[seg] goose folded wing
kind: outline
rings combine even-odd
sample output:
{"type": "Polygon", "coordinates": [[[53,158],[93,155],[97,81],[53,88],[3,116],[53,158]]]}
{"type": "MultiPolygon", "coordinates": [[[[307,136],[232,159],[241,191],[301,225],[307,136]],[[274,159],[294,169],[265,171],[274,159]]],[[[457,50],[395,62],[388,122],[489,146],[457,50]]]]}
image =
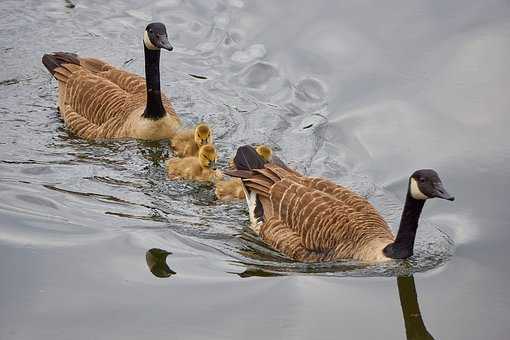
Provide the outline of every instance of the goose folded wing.
{"type": "Polygon", "coordinates": [[[70,77],[66,84],[66,89],[65,104],[67,104],[76,112],[96,125],[100,125],[114,117],[125,118],[129,113],[128,106],[134,106],[131,104],[137,104],[136,106],[143,106],[143,98],[140,98],[141,102],[132,103],[134,98],[125,91],[115,84],[96,75],[89,73],[70,77]]]}
{"type": "Polygon", "coordinates": [[[368,200],[347,188],[337,184],[329,180],[319,177],[304,177],[304,176],[300,178],[300,183],[305,186],[311,188],[318,190],[332,196],[338,200],[343,202],[356,211],[363,212],[374,213],[378,213],[375,209],[368,201],[368,200]]]}
{"type": "Polygon", "coordinates": [[[80,66],[88,71],[113,83],[128,93],[134,94],[146,91],[146,83],[143,77],[127,71],[119,69],[101,60],[94,58],[87,58],[79,57],[80,66]]]}
{"type": "Polygon", "coordinates": [[[388,237],[391,233],[385,222],[377,212],[365,211],[358,211],[342,201],[319,190],[288,180],[283,180],[272,187],[270,197],[273,207],[273,214],[301,237],[301,243],[308,250],[324,254],[334,252],[341,257],[349,257],[356,249],[367,243],[375,237],[388,237]]]}
{"type": "Polygon", "coordinates": [[[261,226],[260,233],[262,240],[273,248],[293,259],[304,262],[314,262],[324,260],[324,254],[321,254],[308,249],[303,245],[301,236],[295,231],[290,228],[282,221],[276,218],[270,218],[261,226]]]}

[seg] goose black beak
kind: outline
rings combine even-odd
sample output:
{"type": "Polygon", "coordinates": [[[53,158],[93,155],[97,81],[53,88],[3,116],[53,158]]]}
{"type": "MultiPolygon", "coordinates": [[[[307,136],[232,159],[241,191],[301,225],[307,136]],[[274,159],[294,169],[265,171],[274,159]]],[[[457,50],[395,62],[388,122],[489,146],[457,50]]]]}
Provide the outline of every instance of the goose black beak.
{"type": "Polygon", "coordinates": [[[443,186],[442,183],[439,182],[434,184],[434,190],[433,195],[438,198],[445,199],[450,201],[454,201],[455,199],[455,197],[449,194],[443,186]]]}
{"type": "Polygon", "coordinates": [[[159,35],[156,44],[157,47],[165,49],[169,51],[173,51],[173,47],[168,40],[168,39],[167,35],[159,35]]]}

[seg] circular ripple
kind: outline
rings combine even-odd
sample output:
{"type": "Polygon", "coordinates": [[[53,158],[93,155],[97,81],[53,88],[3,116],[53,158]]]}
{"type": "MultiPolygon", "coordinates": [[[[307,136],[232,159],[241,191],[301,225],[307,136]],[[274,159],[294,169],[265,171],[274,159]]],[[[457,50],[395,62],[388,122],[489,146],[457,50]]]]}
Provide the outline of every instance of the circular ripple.
{"type": "Polygon", "coordinates": [[[302,80],[296,85],[295,90],[295,96],[299,99],[306,102],[317,103],[325,101],[326,95],[326,91],[324,87],[321,82],[316,79],[311,78],[307,78],[302,80]]]}

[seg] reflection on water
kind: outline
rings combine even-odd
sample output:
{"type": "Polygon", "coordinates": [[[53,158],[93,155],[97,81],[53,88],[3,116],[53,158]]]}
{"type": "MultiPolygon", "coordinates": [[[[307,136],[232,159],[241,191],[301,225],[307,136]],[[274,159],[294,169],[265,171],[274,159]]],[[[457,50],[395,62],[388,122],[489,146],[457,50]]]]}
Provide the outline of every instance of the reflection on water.
{"type": "MultiPolygon", "coordinates": [[[[412,276],[401,276],[397,277],[398,292],[404,321],[406,336],[408,340],[432,340],[434,339],[427,329],[422,318],[418,301],[414,277],[412,276]]],[[[157,248],[152,248],[146,252],[146,261],[149,269],[153,275],[159,278],[167,278],[177,273],[168,266],[166,261],[171,252],[157,248]]],[[[276,272],[259,267],[247,266],[245,270],[241,272],[231,272],[229,273],[237,275],[241,278],[253,278],[251,277],[267,278],[288,275],[288,273],[276,272]]]]}
{"type": "Polygon", "coordinates": [[[410,340],[429,340],[434,339],[430,333],[427,330],[423,321],[418,302],[414,279],[414,276],[402,276],[397,278],[398,290],[402,309],[407,339],[410,340]]]}
{"type": "Polygon", "coordinates": [[[166,260],[167,256],[171,254],[171,252],[166,251],[162,249],[152,248],[146,252],[146,261],[150,271],[155,276],[159,278],[167,278],[171,276],[177,273],[171,269],[167,264],[166,260]]]}
{"type": "MultiPolygon", "coordinates": [[[[398,291],[404,323],[406,336],[407,340],[434,340],[433,336],[428,331],[422,318],[418,301],[415,283],[413,276],[398,276],[397,281],[398,291]]],[[[233,273],[242,278],[259,277],[272,277],[286,275],[265,270],[261,268],[253,267],[247,267],[247,269],[240,273],[233,273]]]]}
{"type": "Polygon", "coordinates": [[[414,273],[433,269],[443,264],[452,254],[453,245],[450,238],[438,229],[420,230],[422,241],[418,241],[423,248],[416,254],[406,260],[391,260],[381,263],[367,263],[354,260],[339,260],[327,262],[313,263],[298,262],[286,257],[270,247],[254,234],[250,228],[244,228],[237,240],[240,244],[235,244],[234,250],[226,252],[235,259],[231,262],[239,266],[263,271],[264,273],[281,274],[301,273],[331,276],[352,276],[356,277],[379,276],[395,276],[410,275],[414,273]],[[426,247],[423,244],[424,240],[428,241],[426,247]]]}

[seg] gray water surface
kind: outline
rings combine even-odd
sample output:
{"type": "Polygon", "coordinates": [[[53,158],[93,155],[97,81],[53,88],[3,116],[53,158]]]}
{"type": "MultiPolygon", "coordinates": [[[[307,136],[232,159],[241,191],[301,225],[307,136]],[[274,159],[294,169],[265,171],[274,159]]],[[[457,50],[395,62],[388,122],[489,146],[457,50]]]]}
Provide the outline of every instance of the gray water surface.
{"type": "Polygon", "coordinates": [[[125,1],[3,0],[0,9],[0,339],[452,339],[506,339],[508,335],[510,234],[507,196],[510,185],[510,95],[510,3],[506,1],[327,1],[197,0],[125,1]],[[293,167],[306,174],[327,177],[367,197],[396,229],[409,175],[418,168],[436,168],[456,202],[432,201],[425,206],[414,258],[373,267],[350,261],[318,265],[295,264],[265,246],[247,230],[248,216],[243,202],[228,204],[216,201],[210,185],[165,180],[164,161],[169,155],[168,142],[121,141],[93,142],[77,138],[66,129],[56,110],[56,83],[39,61],[43,53],[62,50],[100,58],[132,72],[143,74],[142,30],[149,21],[165,22],[175,51],[161,54],[162,87],[186,125],[206,121],[213,127],[223,166],[242,143],[267,143],[293,167]]]}

